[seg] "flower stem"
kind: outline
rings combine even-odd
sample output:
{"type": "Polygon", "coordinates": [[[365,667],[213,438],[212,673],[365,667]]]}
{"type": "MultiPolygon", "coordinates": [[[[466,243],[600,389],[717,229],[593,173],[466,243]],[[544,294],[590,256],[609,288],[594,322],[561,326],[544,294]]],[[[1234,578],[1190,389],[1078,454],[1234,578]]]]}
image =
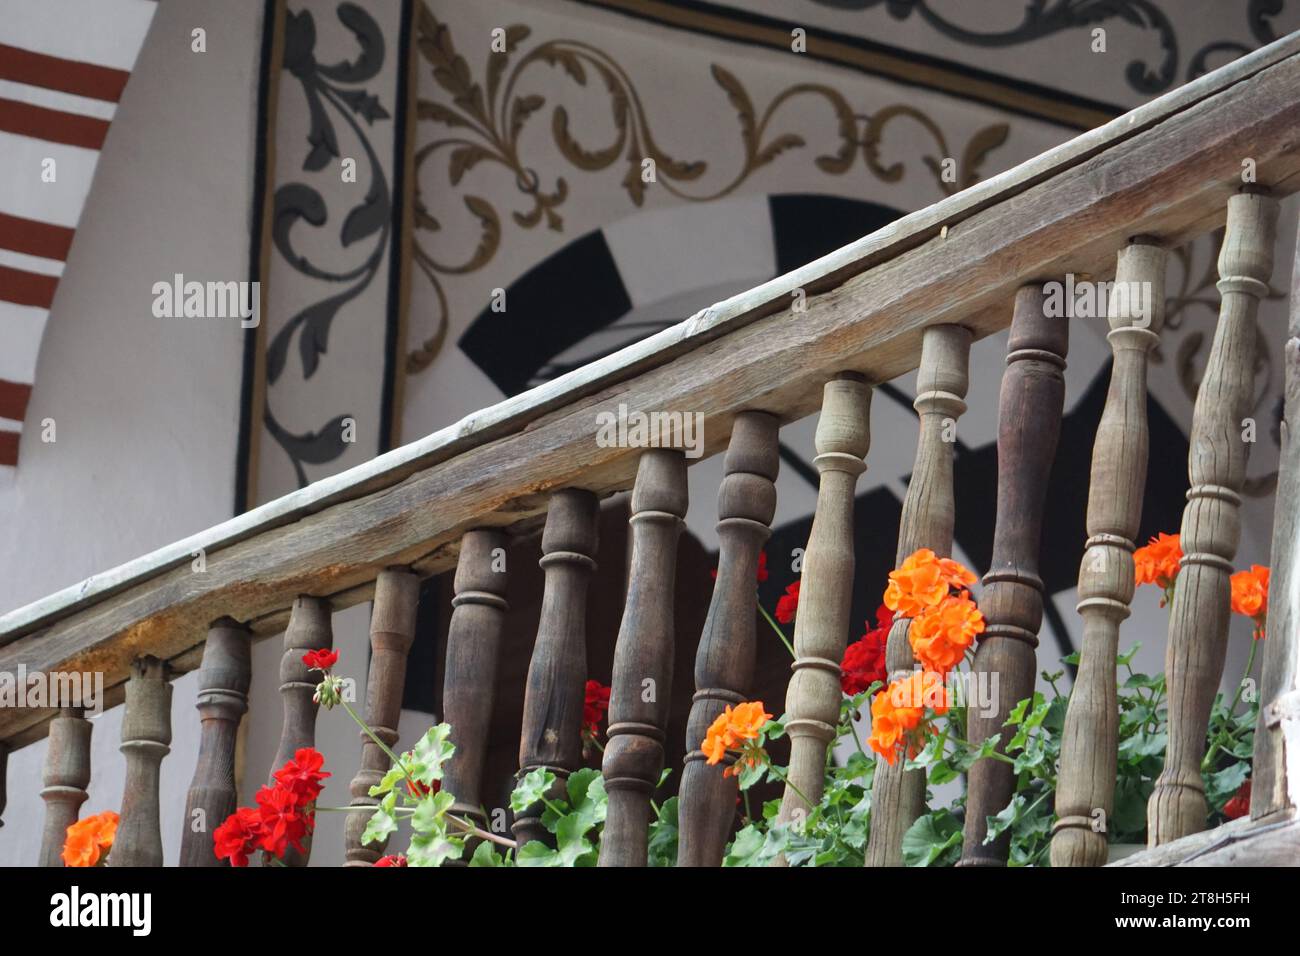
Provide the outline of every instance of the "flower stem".
{"type": "Polygon", "coordinates": [[[785,646],[793,658],[797,658],[794,648],[778,624],[764,607],[760,603],[759,610],[785,646]]]}
{"type": "Polygon", "coordinates": [[[366,735],[377,744],[396,766],[400,768],[415,793],[419,793],[420,789],[398,756],[393,752],[391,748],[378,737],[363,719],[359,717],[346,701],[340,697],[339,702],[352,719],[358,724],[366,735]]]}
{"type": "Polygon", "coordinates": [[[769,768],[774,775],[785,784],[789,786],[807,805],[810,810],[819,804],[812,800],[800,790],[798,786],[794,784],[783,770],[774,764],[769,764],[769,768]]]}
{"type": "Polygon", "coordinates": [[[448,813],[447,819],[459,826],[466,832],[481,839],[503,846],[517,849],[518,845],[516,841],[501,837],[483,830],[469,821],[448,813]]]}

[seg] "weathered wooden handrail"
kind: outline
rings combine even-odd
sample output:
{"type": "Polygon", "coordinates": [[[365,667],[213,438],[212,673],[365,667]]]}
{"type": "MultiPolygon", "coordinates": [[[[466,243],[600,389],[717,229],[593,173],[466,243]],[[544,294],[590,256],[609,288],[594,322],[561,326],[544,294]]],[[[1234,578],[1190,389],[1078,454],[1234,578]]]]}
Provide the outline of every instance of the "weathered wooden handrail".
{"type": "MultiPolygon", "coordinates": [[[[1300,119],[1300,35],[1292,35],[999,176],[912,215],[821,260],[712,307],[676,327],[393,452],[0,618],[0,669],[102,670],[114,701],[142,641],[177,671],[194,668],[207,623],[227,615],[247,623],[255,635],[279,633],[298,594],[327,596],[338,610],[369,598],[380,569],[403,564],[424,576],[453,566],[462,532],[484,526],[530,527],[553,489],[573,485],[601,495],[631,486],[638,451],[591,442],[595,414],[626,404],[631,411],[685,407],[705,414],[705,454],[719,450],[739,409],[761,409],[787,422],[816,410],[821,385],[838,370],[860,371],[872,382],[886,381],[917,365],[922,329],[940,323],[964,324],[977,338],[1007,326],[1013,294],[1025,282],[1067,272],[1107,275],[1114,252],[1139,228],[1174,246],[1219,224],[1240,172],[1243,142],[1249,142],[1259,178],[1281,195],[1295,190],[1300,167],[1291,136],[1300,119]],[[805,292],[807,308],[792,322],[788,309],[805,292]],[[195,574],[189,564],[201,549],[207,570],[195,574]]],[[[43,734],[54,710],[0,712],[0,740],[19,746],[43,734]]]]}

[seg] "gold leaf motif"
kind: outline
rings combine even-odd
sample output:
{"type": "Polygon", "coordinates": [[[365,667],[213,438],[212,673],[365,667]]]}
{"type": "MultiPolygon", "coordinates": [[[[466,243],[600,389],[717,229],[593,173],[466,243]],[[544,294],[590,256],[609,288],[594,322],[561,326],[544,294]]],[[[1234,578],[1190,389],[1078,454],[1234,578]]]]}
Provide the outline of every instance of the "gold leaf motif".
{"type": "MultiPolygon", "coordinates": [[[[703,160],[679,160],[657,144],[637,89],[619,63],[602,50],[577,40],[553,40],[522,50],[532,31],[521,23],[506,27],[506,53],[490,53],[485,69],[485,87],[477,84],[466,60],[457,53],[450,30],[422,2],[417,19],[417,48],[451,103],[420,100],[417,106],[417,118],[467,132],[459,139],[438,139],[422,146],[416,153],[416,182],[423,162],[446,149],[450,185],[457,186],[472,168],[487,160],[514,174],[516,187],[532,206],[510,212],[519,228],[564,229],[558,209],[569,195],[566,180],[557,176],[549,192],[520,155],[519,140],[531,119],[546,107],[545,97],[515,91],[521,76],[535,65],[558,68],[577,85],[585,87],[591,70],[602,80],[614,129],[612,141],[600,146],[583,145],[574,134],[566,107],[555,103],[550,124],[552,139],[561,157],[578,170],[595,173],[625,162],[620,185],[635,206],[644,206],[647,192],[642,163],[653,159],[656,185],[682,201],[704,202],[722,198],[739,188],[755,171],[808,146],[805,136],[789,131],[769,133],[774,120],[793,99],[823,103],[833,111],[837,128],[835,148],[812,158],[816,168],[830,175],[845,175],[853,168],[859,152],[868,171],[884,182],[898,182],[905,176],[905,163],[882,161],[882,137],[887,126],[904,117],[918,124],[934,139],[938,154],[921,157],[942,191],[952,193],[979,180],[979,170],[987,156],[1006,142],[1009,126],[997,123],[976,131],[961,154],[962,182],[945,182],[941,163],[951,155],[940,127],[919,109],[898,103],[868,115],[855,112],[840,91],[822,84],[802,83],[785,88],[760,112],[741,79],[718,63],[710,71],[736,113],[743,156],[740,171],[725,184],[705,193],[685,191],[682,185],[698,181],[710,167],[703,160]]],[[[464,203],[480,224],[480,240],[472,255],[461,266],[440,265],[417,245],[417,260],[445,308],[445,299],[438,275],[475,271],[491,261],[500,244],[500,217],[491,203],[479,196],[467,196],[464,203]]],[[[416,229],[438,230],[438,222],[417,203],[416,229]]],[[[425,349],[418,360],[413,352],[409,364],[426,367],[434,355],[425,349]]]]}

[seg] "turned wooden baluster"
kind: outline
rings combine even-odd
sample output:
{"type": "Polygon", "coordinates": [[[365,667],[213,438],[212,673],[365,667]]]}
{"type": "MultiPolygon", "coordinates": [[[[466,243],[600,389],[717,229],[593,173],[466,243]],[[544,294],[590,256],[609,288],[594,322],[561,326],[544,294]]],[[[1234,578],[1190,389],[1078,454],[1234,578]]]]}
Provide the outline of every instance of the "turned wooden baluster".
{"type": "MultiPolygon", "coordinates": [[[[980,636],[972,670],[972,688],[993,695],[991,701],[973,700],[968,712],[968,739],[974,744],[1001,733],[1000,751],[1010,737],[1003,726],[1015,704],[1033,693],[1036,666],[1035,653],[1043,606],[1043,586],[1038,570],[1042,523],[1049,476],[1059,436],[1064,397],[1063,371],[1068,344],[1068,318],[1044,316],[1044,291],[1037,285],[1018,290],[1009,337],[1007,366],[1001,385],[999,409],[997,510],[990,571],[984,576],[981,608],[988,623],[980,636]]],[[[962,866],[1003,866],[1010,845],[1006,835],[986,846],[987,817],[1003,810],[1015,790],[1011,765],[990,757],[976,762],[969,772],[962,866]]]]}
{"type": "Polygon", "coordinates": [[[499,653],[507,606],[506,536],[501,531],[482,529],[464,533],[454,580],[453,612],[448,630],[443,697],[443,720],[450,725],[455,752],[444,768],[443,788],[455,797],[452,812],[475,821],[485,831],[491,825],[481,801],[482,775],[494,702],[499,653]]]}
{"type": "Polygon", "coordinates": [[[1107,826],[1113,810],[1118,745],[1117,660],[1120,625],[1129,615],[1135,586],[1133,553],[1141,516],[1148,460],[1147,385],[1148,352],[1157,344],[1164,317],[1166,253],[1154,240],[1140,239],[1119,252],[1114,288],[1110,297],[1108,338],[1114,355],[1109,390],[1094,442],[1087,515],[1087,538],[1079,575],[1077,611],[1084,618],[1080,662],[1064,725],[1051,856],[1053,866],[1101,866],[1107,861],[1107,826]],[[1141,301],[1131,293],[1141,289],[1141,301]]]}
{"type": "Polygon", "coordinates": [[[763,412],[742,412],[735,419],[718,500],[720,550],[717,579],[695,659],[695,693],[687,725],[686,755],[680,792],[678,866],[720,866],[736,812],[737,778],[722,775],[731,758],[716,766],[708,766],[700,747],[709,726],[725,707],[747,700],[754,674],[758,558],[763,544],[768,538],[776,504],[775,479],[779,468],[778,419],[763,412]]]}
{"type": "Polygon", "coordinates": [[[602,767],[608,798],[608,810],[599,853],[600,866],[646,866],[650,804],[664,761],[664,738],[671,693],[674,647],[674,601],[677,545],[688,503],[685,459],[681,451],[649,448],[640,457],[631,503],[632,550],[625,607],[616,643],[606,745],[602,767]]]}
{"type": "Polygon", "coordinates": [[[1294,759],[1300,752],[1300,593],[1297,589],[1297,577],[1300,573],[1300,511],[1293,503],[1300,500],[1300,439],[1293,433],[1300,422],[1300,236],[1297,236],[1296,255],[1291,288],[1289,333],[1285,348],[1284,412],[1281,427],[1281,447],[1273,526],[1270,587],[1260,691],[1262,704],[1256,728],[1251,791],[1251,818],[1258,819],[1291,813],[1300,803],[1300,771],[1294,759]],[[1290,754],[1292,763],[1289,775],[1286,755],[1290,754]]]}
{"type": "MultiPolygon", "coordinates": [[[[897,553],[897,563],[924,546],[945,557],[951,554],[955,515],[953,471],[956,420],[964,413],[972,332],[962,326],[944,325],[925,329],[914,406],[919,415],[919,434],[915,464],[903,505],[897,553]]],[[[926,777],[923,770],[906,771],[901,761],[892,765],[878,762],[873,789],[872,823],[865,861],[868,866],[902,866],[902,836],[924,810],[926,777]]],[[[898,619],[890,630],[885,657],[890,681],[903,678],[914,670],[915,660],[908,638],[910,619],[898,619]]]]}
{"type": "Polygon", "coordinates": [[[866,467],[864,460],[870,445],[869,414],[872,389],[857,373],[844,373],[824,386],[822,409],[816,432],[814,464],[821,475],[817,503],[804,559],[794,637],[795,659],[786,695],[787,731],[791,740],[789,775],[778,819],[782,823],[801,819],[809,807],[804,798],[817,802],[822,796],[827,748],[834,737],[842,697],[840,664],[847,642],[854,570],[853,521],[856,483],[866,467]]]}
{"type": "MultiPolygon", "coordinates": [[[[526,686],[520,746],[520,777],[537,768],[545,768],[556,774],[555,795],[561,797],[569,773],[582,765],[581,738],[587,673],[586,618],[588,585],[595,568],[599,507],[597,497],[589,491],[567,488],[552,495],[541,545],[543,553],[539,563],[546,575],[536,640],[532,653],[526,686]]],[[[549,841],[553,838],[541,823],[541,803],[517,814],[511,828],[520,847],[532,840],[549,841]]]]}
{"type": "Polygon", "coordinates": [[[148,656],[135,660],[132,675],[127,683],[121,749],[126,761],[125,785],[116,835],[109,857],[109,866],[160,866],[164,863],[159,814],[160,763],[170,750],[171,734],[170,713],[172,689],[167,680],[168,668],[164,661],[148,656]]]}
{"type": "Polygon", "coordinates": [[[212,833],[235,810],[238,800],[235,783],[235,751],[239,723],[248,706],[248,692],[251,680],[250,633],[248,627],[224,617],[209,629],[199,674],[199,691],[196,705],[201,721],[200,745],[195,773],[188,794],[183,824],[180,866],[223,866],[229,862],[216,859],[212,833]]]}
{"type": "MultiPolygon", "coordinates": [[[[297,749],[315,747],[315,729],[319,705],[314,699],[315,690],[320,681],[321,672],[309,670],[302,657],[308,650],[333,648],[332,609],[328,600],[301,595],[294,601],[288,626],[283,639],[284,650],[279,669],[280,686],[283,708],[282,732],[277,753],[271,766],[271,775],[293,758],[297,749]]],[[[308,834],[301,841],[304,850],[301,854],[292,846],[287,847],[281,860],[287,866],[306,866],[309,860],[312,836],[308,834]]]]}
{"type": "Polygon", "coordinates": [[[1230,610],[1230,577],[1240,535],[1240,493],[1244,480],[1249,446],[1241,432],[1253,398],[1257,308],[1268,291],[1278,207],[1277,201],[1258,192],[1242,192],[1229,199],[1225,237],[1219,258],[1221,309],[1214,341],[1194,406],[1189,457],[1189,489],[1181,527],[1182,559],[1170,611],[1166,666],[1169,738],[1165,764],[1148,804],[1148,845],[1155,846],[1204,829],[1208,810],[1200,765],[1205,753],[1208,719],[1224,666],[1230,610]]]}
{"type": "Polygon", "coordinates": [[[84,712],[81,707],[63,707],[58,717],[51,720],[41,796],[46,806],[39,866],[60,867],[64,865],[61,856],[68,827],[78,819],[80,808],[87,798],[87,787],[91,778],[90,747],[93,724],[83,716],[84,712]]]}
{"type": "MultiPolygon", "coordinates": [[[[367,683],[365,719],[376,735],[390,749],[396,744],[408,654],[414,638],[419,592],[419,577],[405,568],[389,568],[380,573],[376,581],[370,628],[371,657],[367,683]]],[[[377,806],[377,799],[369,796],[370,787],[378,784],[392,764],[384,749],[363,732],[360,767],[350,784],[351,806],[377,806]]],[[[371,815],[363,812],[349,813],[345,830],[346,866],[370,866],[382,856],[387,842],[362,844],[361,836],[371,815]]]]}

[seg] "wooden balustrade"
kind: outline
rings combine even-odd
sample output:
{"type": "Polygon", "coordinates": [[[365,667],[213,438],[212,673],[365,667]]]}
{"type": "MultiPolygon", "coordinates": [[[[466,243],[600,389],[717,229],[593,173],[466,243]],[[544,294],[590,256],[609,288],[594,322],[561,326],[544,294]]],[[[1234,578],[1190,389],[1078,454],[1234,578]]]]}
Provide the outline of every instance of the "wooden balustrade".
{"type": "MultiPolygon", "coordinates": [[[[283,706],[283,717],[280,742],[269,772],[269,783],[273,782],[273,774],[291,760],[299,749],[315,747],[315,730],[319,707],[314,697],[320,674],[308,668],[303,658],[308,650],[333,648],[332,614],[329,601],[309,596],[300,596],[294,602],[283,640],[283,653],[279,667],[280,692],[283,706]]],[[[302,852],[289,845],[281,859],[286,866],[305,866],[309,862],[312,835],[308,834],[301,839],[302,852]]]]}
{"type": "Polygon", "coordinates": [[[1266,634],[1260,684],[1261,707],[1257,724],[1252,769],[1251,818],[1259,821],[1293,813],[1300,804],[1300,772],[1293,759],[1300,749],[1300,562],[1300,512],[1293,504],[1300,500],[1300,436],[1295,432],[1300,423],[1300,238],[1298,234],[1291,286],[1289,330],[1284,353],[1285,371],[1284,400],[1278,482],[1275,503],[1291,503],[1286,507],[1275,504],[1266,634]],[[1288,772],[1288,753],[1292,761],[1288,772]]]}
{"type": "Polygon", "coordinates": [[[456,799],[452,812],[476,821],[485,830],[490,823],[481,801],[482,774],[494,701],[499,652],[507,604],[506,538],[500,531],[483,529],[468,532],[463,536],[454,582],[453,612],[448,631],[443,699],[443,720],[450,725],[456,751],[444,768],[443,785],[456,799]]]}
{"type": "MultiPolygon", "coordinates": [[[[406,568],[388,568],[381,572],[376,581],[370,628],[371,657],[367,682],[365,719],[377,738],[390,749],[396,744],[408,654],[414,639],[420,578],[406,568]]],[[[363,732],[360,766],[350,785],[351,806],[378,806],[378,799],[369,796],[370,787],[378,784],[391,765],[390,758],[378,743],[363,732]]],[[[351,812],[345,828],[346,866],[370,866],[382,856],[387,841],[363,844],[361,839],[370,815],[362,812],[351,812]]]]}
{"type": "Polygon", "coordinates": [[[1079,667],[1072,690],[1063,733],[1056,803],[1057,817],[1051,849],[1052,866],[1098,866],[1107,862],[1107,834],[1114,807],[1118,738],[1118,690],[1116,673],[1120,625],[1129,615],[1135,586],[1133,556],[1141,517],[1148,459],[1147,382],[1148,354],[1157,343],[1164,319],[1166,252],[1154,239],[1137,239],[1120,252],[1108,312],[1113,360],[1109,389],[1094,443],[1087,514],[1087,538],[1079,575],[1078,610],[1084,621],[1079,667]]]}
{"type": "Polygon", "coordinates": [[[677,545],[688,503],[685,459],[680,451],[651,448],[641,454],[632,495],[630,524],[632,541],[625,606],[615,650],[606,744],[602,767],[608,798],[607,816],[599,851],[599,866],[646,866],[651,797],[664,764],[664,743],[674,661],[674,600],[677,545]]]}
{"type": "MultiPolygon", "coordinates": [[[[1070,318],[1045,315],[1045,293],[1041,284],[1022,288],[1016,298],[999,401],[997,510],[990,571],[984,576],[980,605],[986,620],[971,670],[971,703],[967,712],[967,737],[975,744],[1000,733],[999,751],[1004,750],[1009,736],[1003,726],[1015,705],[1034,691],[1038,634],[1041,623],[1044,594],[1038,571],[1042,524],[1049,477],[1059,436],[1064,398],[1064,370],[1070,318]],[[987,692],[991,700],[975,699],[987,692]]],[[[1011,800],[1016,780],[1010,765],[990,757],[978,761],[970,768],[961,866],[996,866],[1005,863],[1009,847],[1008,833],[986,845],[987,818],[1001,811],[1011,800]]]]}
{"type": "Polygon", "coordinates": [[[251,681],[250,631],[246,627],[228,618],[217,622],[208,630],[199,677],[199,691],[196,705],[201,721],[201,738],[195,773],[188,794],[183,823],[180,866],[228,866],[215,857],[212,832],[236,809],[235,753],[239,723],[248,706],[248,692],[251,681]]]}
{"type": "Polygon", "coordinates": [[[126,762],[125,784],[116,836],[109,857],[109,865],[115,867],[160,866],[164,863],[160,821],[160,763],[170,750],[172,689],[167,664],[156,658],[147,656],[137,660],[131,680],[127,681],[121,747],[126,762]]]}
{"type": "Polygon", "coordinates": [[[93,726],[80,707],[64,707],[51,725],[43,774],[43,788],[40,795],[45,804],[45,814],[39,865],[46,867],[64,866],[61,855],[68,827],[78,819],[80,808],[87,798],[87,788],[91,779],[90,748],[93,726]]]}
{"type": "MultiPolygon", "coordinates": [[[[596,568],[599,504],[592,492],[568,488],[553,494],[541,542],[542,556],[539,563],[546,575],[536,640],[528,671],[520,744],[519,777],[541,767],[556,773],[555,796],[561,796],[568,774],[582,764],[582,732],[587,674],[586,619],[588,585],[596,568]]],[[[541,823],[542,807],[539,803],[515,815],[512,829],[519,846],[533,840],[548,842],[553,838],[541,823]]]]}
{"type": "Polygon", "coordinates": [[[796,655],[785,701],[788,717],[785,727],[791,742],[790,766],[778,820],[783,823],[798,822],[823,791],[826,754],[838,723],[841,696],[840,665],[847,643],[854,568],[853,524],[856,483],[866,467],[864,460],[870,445],[869,415],[872,390],[861,375],[846,372],[824,385],[822,410],[816,430],[814,463],[820,476],[816,508],[803,562],[799,609],[795,620],[794,649],[796,655]]]}
{"type": "MultiPolygon", "coordinates": [[[[944,325],[925,330],[914,405],[919,415],[919,433],[916,458],[902,510],[896,564],[924,546],[944,558],[951,555],[955,518],[953,467],[956,422],[966,410],[965,397],[969,383],[969,355],[972,333],[962,326],[944,325]]],[[[913,822],[924,812],[926,778],[924,770],[906,770],[902,763],[890,764],[879,762],[874,780],[871,826],[865,861],[868,866],[902,866],[902,838],[913,822]]],[[[911,619],[899,619],[891,626],[886,649],[886,662],[890,681],[902,679],[914,670],[915,660],[908,636],[911,619]]]]}
{"type": "MultiPolygon", "coordinates": [[[[1173,249],[1219,222],[1247,141],[1259,177],[1284,194],[1299,189],[1300,34],[1294,34],[1170,93],[1105,126],[645,340],[378,458],[0,617],[0,672],[102,672],[110,701],[125,688],[126,787],[112,865],[159,865],[159,764],[170,748],[168,663],[192,668],[209,622],[231,615],[209,635],[200,683],[201,745],[188,809],[215,817],[231,804],[234,737],[248,688],[247,641],[287,629],[280,678],[285,717],[277,766],[314,740],[313,680],[300,659],[306,649],[331,645],[329,614],[374,597],[365,713],[382,745],[364,736],[352,804],[373,807],[368,791],[390,765],[421,578],[447,570],[459,552],[443,702],[458,750],[446,772],[459,812],[478,818],[507,579],[493,566],[497,549],[551,507],[542,547],[547,584],[526,696],[520,767],[550,766],[561,778],[577,764],[585,638],[582,606],[594,556],[596,499],[633,487],[628,595],[617,642],[604,774],[610,799],[599,864],[644,865],[651,798],[662,768],[674,653],[673,606],[676,548],[688,502],[683,453],[592,441],[592,410],[690,408],[712,423],[735,422],[719,503],[720,573],[700,647],[687,745],[693,749],[718,708],[746,693],[753,669],[753,565],[772,516],[777,425],[822,409],[816,440],[820,491],[805,559],[787,708],[792,754],[779,820],[791,823],[819,796],[840,702],[840,663],[849,633],[855,488],[868,448],[871,387],[922,365],[918,383],[919,442],[897,546],[900,558],[921,546],[952,551],[952,455],[941,434],[963,411],[969,342],[1012,325],[1001,395],[997,517],[972,688],[995,695],[970,707],[969,740],[1000,734],[1011,706],[1032,692],[1044,593],[1037,571],[1046,487],[1060,427],[1068,320],[1045,315],[1040,278],[1066,268],[1101,274],[1124,238],[1146,231],[1173,249]],[[204,575],[188,571],[195,549],[208,555],[204,575]]],[[[1149,805],[1150,841],[1161,844],[1205,826],[1201,773],[1206,720],[1223,665],[1228,588],[1247,447],[1240,435],[1253,369],[1256,306],[1268,282],[1276,202],[1255,190],[1231,198],[1221,268],[1222,314],[1196,406],[1182,536],[1186,556],[1171,612],[1167,672],[1170,694],[1170,754],[1149,805]]],[[[1114,654],[1129,598],[1145,449],[1143,410],[1145,364],[1160,318],[1145,328],[1112,313],[1113,382],[1094,450],[1086,558],[1079,577],[1085,648],[1064,744],[1054,861],[1101,863],[1106,843],[1090,826],[1096,809],[1107,814],[1114,771],[1114,654]]],[[[1300,780],[1287,776],[1287,754],[1300,748],[1300,650],[1295,559],[1300,523],[1279,508],[1252,817],[1290,815],[1300,799],[1300,780]]],[[[6,753],[50,733],[42,862],[50,862],[88,786],[88,725],[79,713],[47,707],[0,708],[0,810],[6,753]]],[[[717,865],[726,839],[734,784],[691,752],[682,778],[681,865],[717,865]]],[[[1006,859],[1006,837],[986,846],[987,818],[1008,804],[1014,780],[1007,764],[986,758],[970,768],[962,865],[997,865],[1006,859]]],[[[880,769],[867,863],[897,864],[902,835],[923,807],[923,777],[900,767],[880,769]]],[[[1280,493],[1286,503],[1300,494],[1300,456],[1289,430],[1300,409],[1300,319],[1292,318],[1280,493]]],[[[1160,283],[1159,249],[1136,241],[1119,255],[1120,280],[1160,283]]],[[[360,844],[366,815],[346,820],[347,866],[372,864],[384,846],[360,844]]],[[[912,667],[904,621],[890,632],[887,661],[893,677],[912,667]]],[[[182,861],[209,864],[211,848],[186,819],[182,861]]],[[[545,836],[535,812],[514,821],[519,839],[545,836]]],[[[719,452],[727,431],[710,423],[701,452],[719,452]]]]}
{"type": "Polygon", "coordinates": [[[1195,403],[1190,440],[1188,493],[1181,529],[1182,559],[1170,611],[1166,664],[1169,734],[1165,765],[1148,803],[1148,844],[1153,847],[1204,829],[1208,811],[1201,768],[1211,707],[1222,676],[1230,611],[1230,578],[1240,536],[1240,499],[1249,448],[1242,431],[1253,400],[1257,304],[1269,291],[1278,206],[1276,199],[1253,190],[1238,193],[1229,200],[1225,236],[1219,259],[1220,320],[1195,403]]]}
{"type": "Polygon", "coordinates": [[[758,562],[763,543],[768,539],[776,505],[775,481],[779,466],[779,420],[765,412],[741,412],[735,420],[718,498],[720,548],[716,583],[695,659],[695,692],[687,724],[686,755],[680,791],[678,866],[720,866],[735,818],[738,789],[736,777],[723,777],[723,766],[708,766],[700,746],[710,725],[726,709],[747,699],[754,677],[758,562]]]}

